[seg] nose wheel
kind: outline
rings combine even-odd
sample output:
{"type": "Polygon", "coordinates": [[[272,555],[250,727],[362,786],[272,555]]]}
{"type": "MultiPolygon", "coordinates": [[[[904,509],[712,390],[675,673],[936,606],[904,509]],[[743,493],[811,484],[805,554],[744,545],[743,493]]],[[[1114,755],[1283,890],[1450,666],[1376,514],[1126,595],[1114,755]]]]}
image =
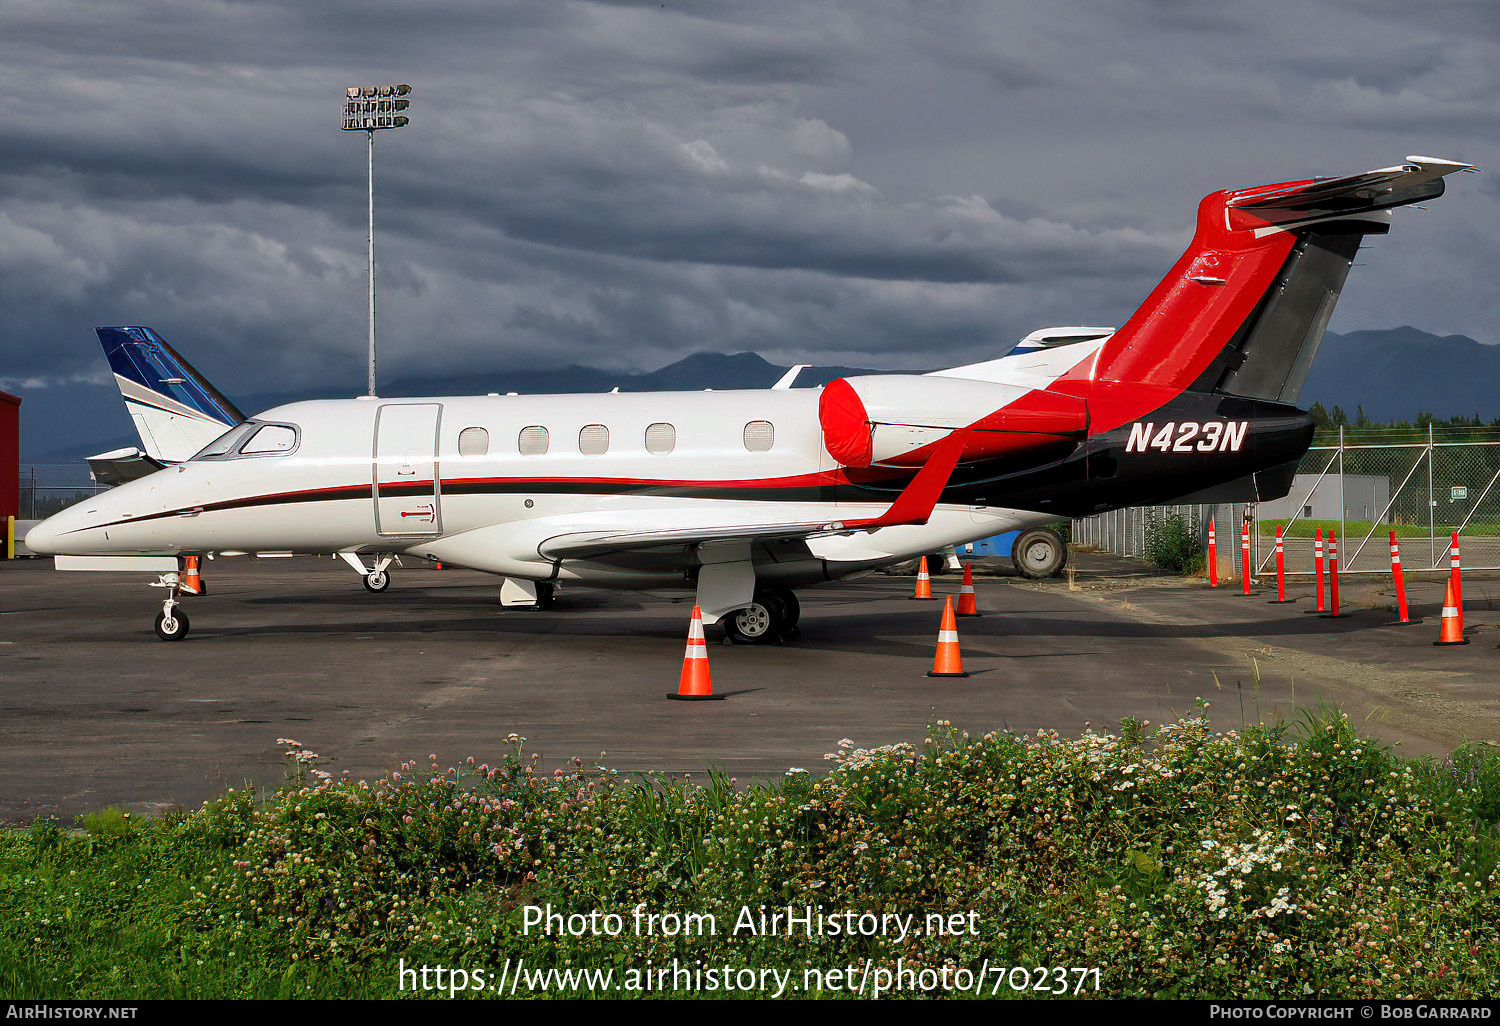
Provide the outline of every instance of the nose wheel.
{"type": "Polygon", "coordinates": [[[385,570],[375,570],[366,574],[363,578],[364,589],[372,593],[379,593],[387,590],[390,585],[390,576],[385,570]]]}
{"type": "Polygon", "coordinates": [[[154,626],[155,633],[162,641],[177,641],[187,636],[190,624],[188,618],[181,608],[178,598],[182,582],[179,574],[174,572],[162,574],[159,580],[150,586],[166,589],[167,593],[162,605],[161,612],[157,615],[154,626]]]}
{"type": "Polygon", "coordinates": [[[162,641],[175,641],[180,640],[188,634],[190,625],[187,615],[179,609],[174,609],[170,613],[165,610],[157,615],[155,622],[155,632],[162,641]]]}

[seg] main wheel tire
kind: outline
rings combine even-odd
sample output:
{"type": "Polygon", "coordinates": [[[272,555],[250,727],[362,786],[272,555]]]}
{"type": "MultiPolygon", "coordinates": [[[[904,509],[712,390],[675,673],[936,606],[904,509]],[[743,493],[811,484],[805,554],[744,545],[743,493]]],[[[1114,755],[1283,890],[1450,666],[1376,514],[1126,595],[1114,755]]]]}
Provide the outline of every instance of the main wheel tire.
{"type": "Polygon", "coordinates": [[[926,558],[929,576],[936,576],[948,573],[947,562],[947,556],[946,552],[927,553],[926,558]]]}
{"type": "Polygon", "coordinates": [[[536,597],[535,609],[539,611],[552,608],[555,602],[555,586],[549,582],[536,582],[536,597]]]}
{"type": "Polygon", "coordinates": [[[774,597],[761,594],[748,606],[733,611],[723,620],[726,632],[736,643],[761,645],[773,643],[781,639],[786,619],[786,611],[774,597]]]}
{"type": "Polygon", "coordinates": [[[1011,558],[1016,570],[1021,576],[1031,579],[1043,579],[1055,576],[1066,566],[1068,555],[1067,547],[1058,533],[1049,529],[1033,529],[1022,532],[1017,538],[1011,552],[1011,558]]]}
{"type": "Polygon", "coordinates": [[[362,580],[366,590],[373,593],[379,593],[387,590],[391,583],[388,571],[373,571],[365,575],[362,580]]]}
{"type": "Polygon", "coordinates": [[[788,631],[794,628],[800,623],[801,607],[796,592],[789,588],[777,588],[769,591],[768,595],[775,601],[781,604],[784,615],[784,626],[788,631]]]}
{"type": "Polygon", "coordinates": [[[170,619],[165,612],[158,613],[154,626],[155,632],[162,641],[177,641],[185,637],[189,633],[190,624],[186,614],[180,609],[175,609],[170,619]]]}

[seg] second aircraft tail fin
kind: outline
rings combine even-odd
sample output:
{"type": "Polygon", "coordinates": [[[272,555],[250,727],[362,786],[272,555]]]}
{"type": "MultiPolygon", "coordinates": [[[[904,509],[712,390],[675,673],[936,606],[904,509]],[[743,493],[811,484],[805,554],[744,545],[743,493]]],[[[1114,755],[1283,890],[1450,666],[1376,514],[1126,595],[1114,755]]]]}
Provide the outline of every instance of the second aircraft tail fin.
{"type": "Polygon", "coordinates": [[[138,433],[145,454],[161,464],[185,461],[229,428],[244,421],[247,417],[148,326],[97,327],[95,329],[138,433]]]}

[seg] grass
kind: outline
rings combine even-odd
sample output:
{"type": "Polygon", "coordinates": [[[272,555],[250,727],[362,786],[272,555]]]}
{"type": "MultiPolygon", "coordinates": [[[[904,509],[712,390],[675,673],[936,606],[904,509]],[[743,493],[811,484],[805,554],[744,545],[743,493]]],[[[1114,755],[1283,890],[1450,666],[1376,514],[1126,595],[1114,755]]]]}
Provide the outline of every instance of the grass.
{"type": "MultiPolygon", "coordinates": [[[[1277,527],[1283,527],[1284,537],[1313,538],[1316,531],[1321,529],[1326,540],[1330,531],[1337,533],[1342,529],[1345,538],[1363,539],[1375,527],[1375,538],[1385,538],[1390,530],[1395,530],[1398,538],[1430,537],[1427,524],[1375,524],[1369,521],[1348,520],[1341,524],[1339,520],[1298,520],[1289,524],[1288,519],[1269,519],[1258,522],[1261,536],[1274,538],[1277,527]]],[[[1472,536],[1491,537],[1500,536],[1500,524],[1472,523],[1465,526],[1461,539],[1472,536]]],[[[1434,529],[1441,540],[1458,526],[1437,524],[1434,529]]]]}
{"type": "MultiPolygon", "coordinates": [[[[615,990],[557,979],[518,990],[614,995],[646,966],[787,972],[793,992],[820,982],[803,971],[867,966],[901,993],[958,991],[956,972],[1003,966],[1097,967],[1099,996],[1230,997],[1488,997],[1500,978],[1500,910],[1495,887],[1500,845],[1500,751],[1468,744],[1443,761],[1401,758],[1357,732],[1337,709],[1308,710],[1300,720],[1214,734],[1199,712],[1160,727],[1128,719],[1118,734],[969,736],[937,723],[925,745],[859,749],[844,741],[824,776],[793,769],[777,782],[745,788],[717,773],[699,782],[651,775],[629,781],[598,767],[540,776],[518,740],[501,766],[410,764],[374,783],[335,782],[318,773],[316,756],[288,743],[289,784],[274,796],[232,792],[197,811],[145,822],[108,809],[67,831],[46,820],[0,837],[0,992],[11,998],[386,997],[411,995],[417,965],[463,967],[463,984],[495,983],[524,959],[528,971],[612,971],[615,990]],[[975,931],[812,935],[733,930],[743,915],[787,908],[953,920],[975,924],[975,931]],[[637,914],[713,917],[712,936],[637,929],[637,914]],[[619,935],[566,929],[566,915],[618,915],[619,935]],[[547,906],[562,919],[549,935],[525,924],[547,906]]],[[[991,973],[979,989],[1019,996],[991,973]]],[[[837,978],[823,977],[828,996],[848,992],[837,978]]]]}

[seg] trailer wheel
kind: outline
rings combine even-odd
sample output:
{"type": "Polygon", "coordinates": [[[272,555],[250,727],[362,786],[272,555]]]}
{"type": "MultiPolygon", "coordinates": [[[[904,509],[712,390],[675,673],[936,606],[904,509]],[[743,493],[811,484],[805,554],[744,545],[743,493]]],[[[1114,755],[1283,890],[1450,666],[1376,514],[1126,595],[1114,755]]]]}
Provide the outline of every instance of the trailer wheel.
{"type": "Polygon", "coordinates": [[[1021,576],[1031,579],[1043,579],[1055,576],[1066,566],[1068,553],[1066,545],[1056,531],[1044,528],[1024,531],[1017,537],[1011,552],[1011,558],[1016,570],[1021,576]]]}

